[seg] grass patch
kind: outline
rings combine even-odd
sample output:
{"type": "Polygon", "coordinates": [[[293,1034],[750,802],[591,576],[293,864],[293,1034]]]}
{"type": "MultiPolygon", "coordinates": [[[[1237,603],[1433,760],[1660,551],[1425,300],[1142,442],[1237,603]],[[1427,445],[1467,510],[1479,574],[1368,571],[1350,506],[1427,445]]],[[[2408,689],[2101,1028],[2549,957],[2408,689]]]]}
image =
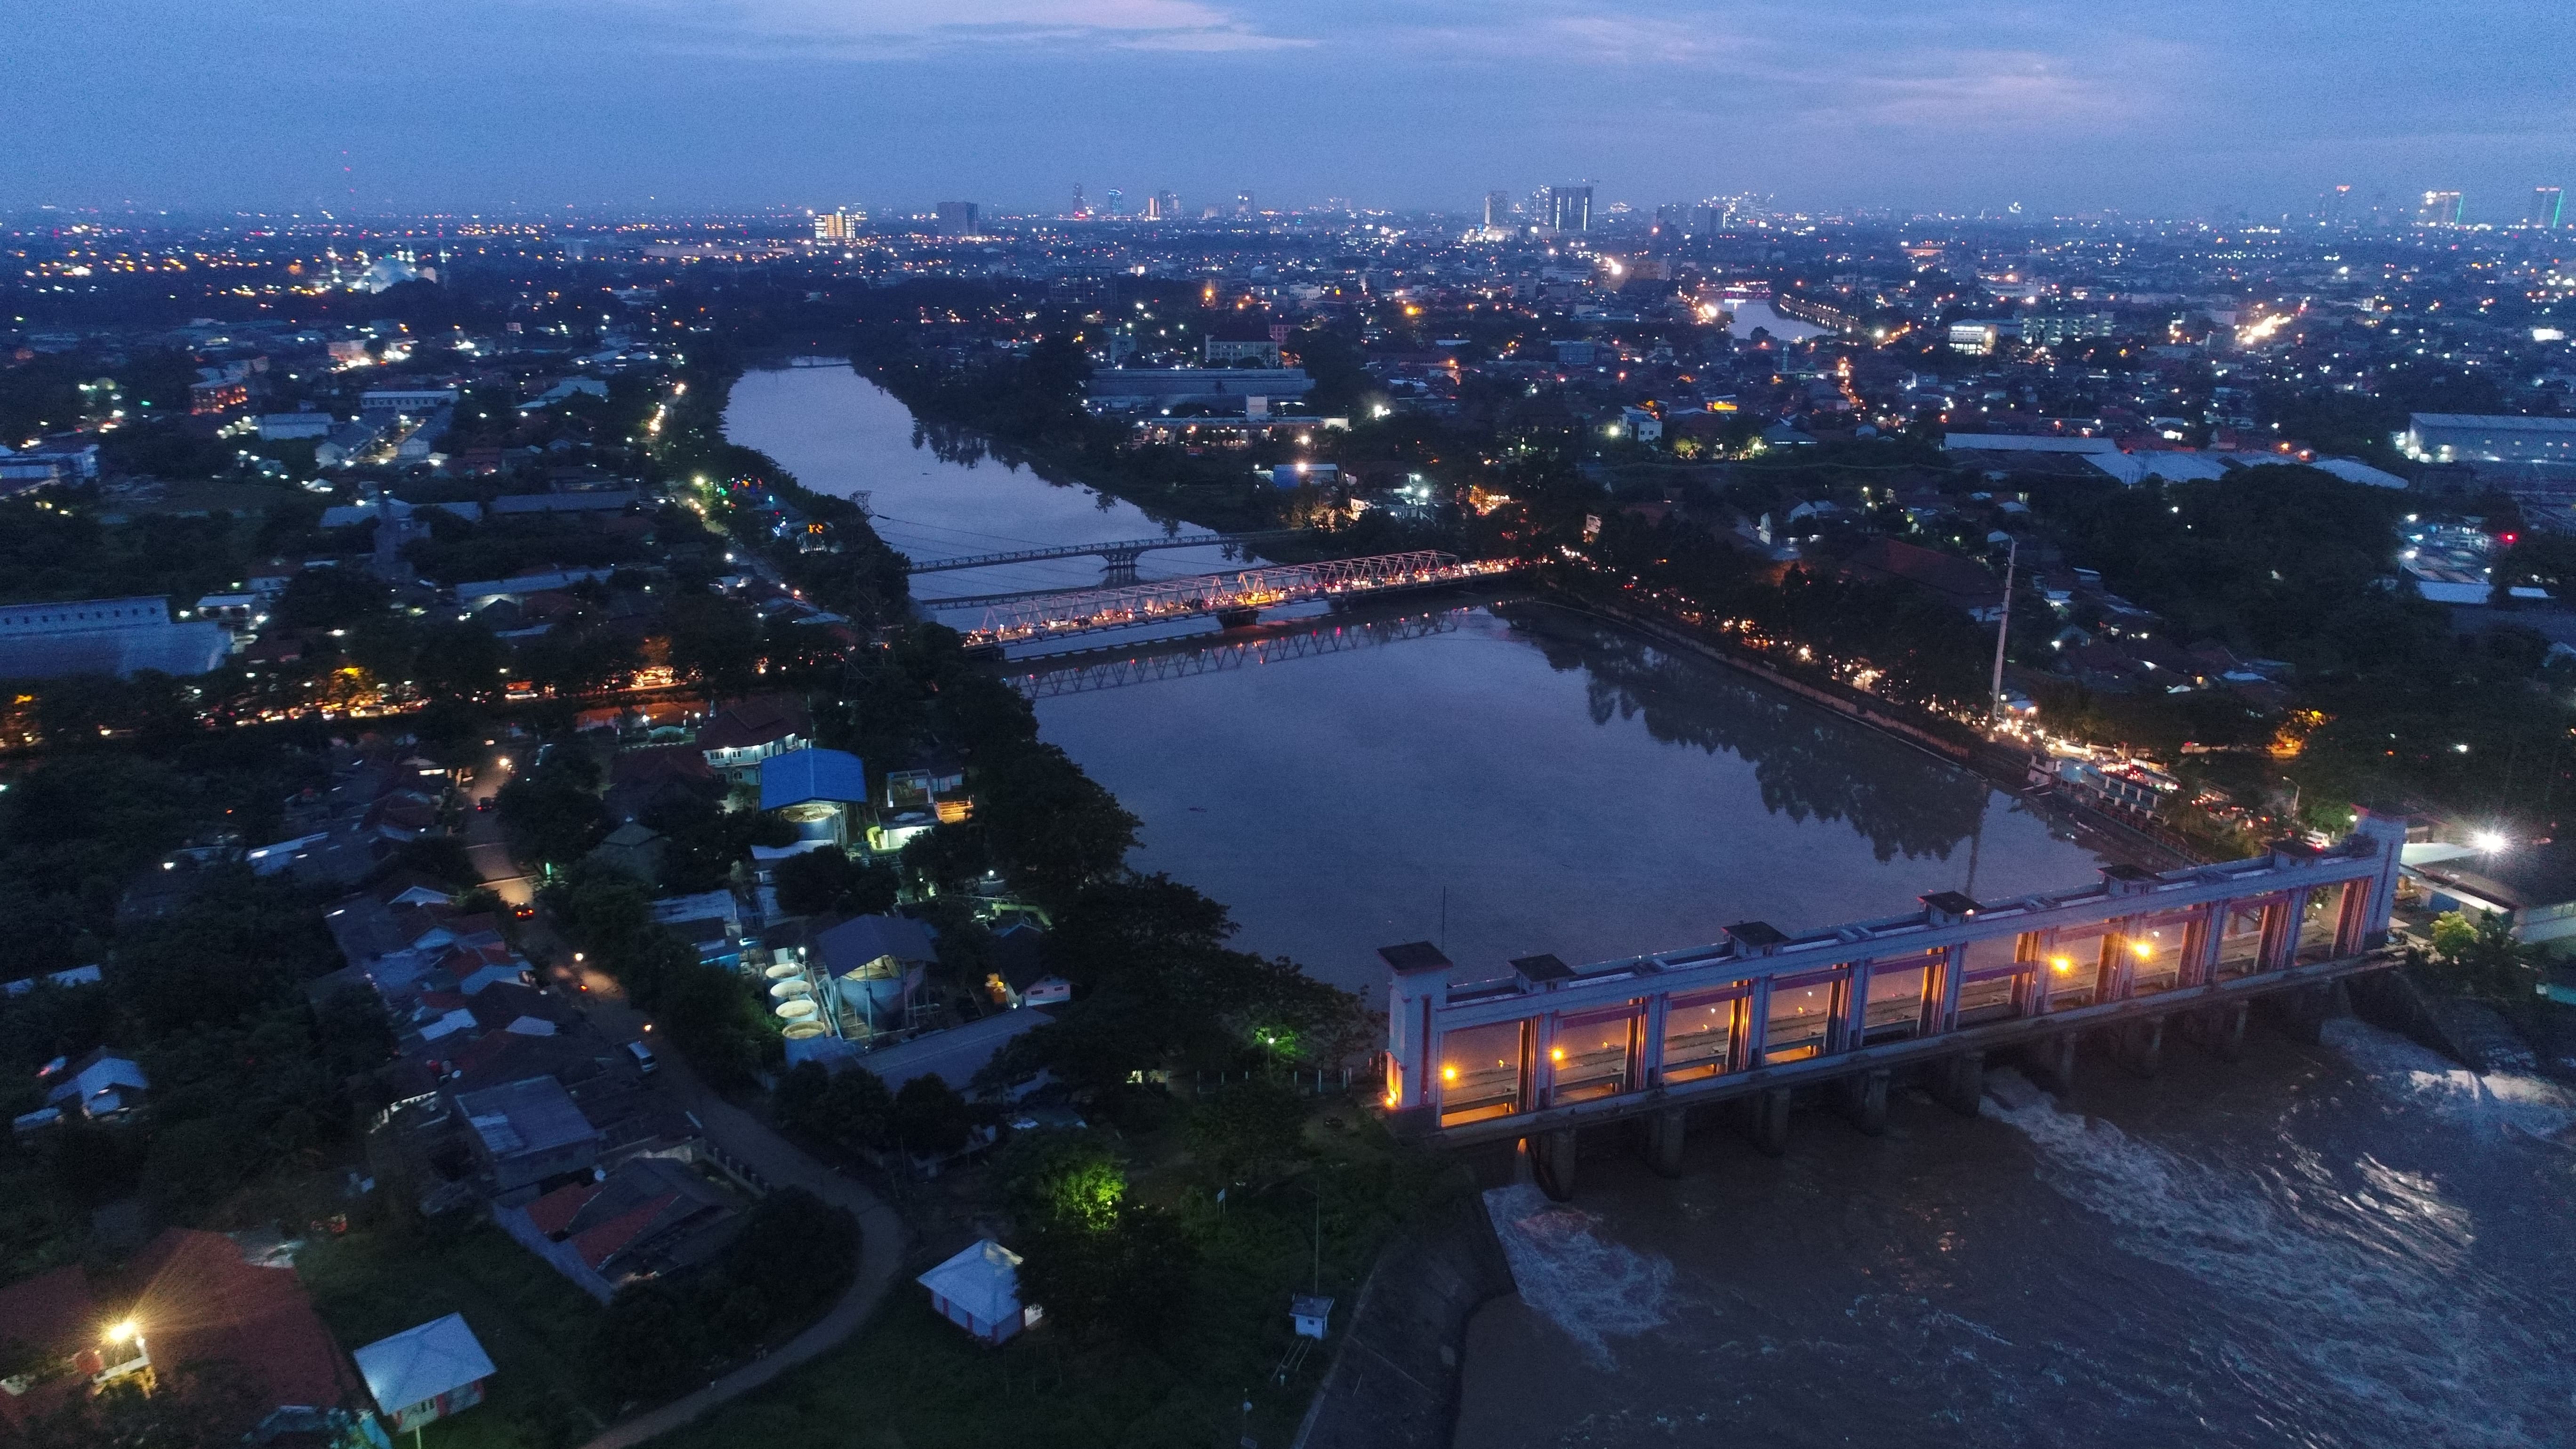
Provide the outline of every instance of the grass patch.
{"type": "Polygon", "coordinates": [[[1362,1279],[1405,1215],[1454,1184],[1454,1168],[1392,1149],[1372,1121],[1356,1132],[1309,1135],[1320,1151],[1312,1167],[1260,1193],[1231,1192],[1223,1207],[1201,1197],[1181,1207],[1200,1260],[1190,1293],[1169,1307],[1169,1325],[1154,1344],[1127,1343],[1107,1334],[1076,1342],[1057,1326],[1043,1326],[996,1349],[984,1348],[935,1315],[912,1277],[938,1260],[937,1241],[915,1255],[870,1323],[843,1346],[660,1442],[671,1449],[980,1449],[1007,1444],[1019,1449],[1200,1449],[1247,1433],[1265,1446],[1287,1443],[1348,1323],[1362,1279]],[[1293,1341],[1287,1301],[1312,1282],[1319,1207],[1323,1235],[1322,1287],[1336,1298],[1332,1335],[1283,1386],[1271,1378],[1293,1341]],[[1241,1405],[1253,1404],[1248,1429],[1241,1405]]]}
{"type": "Polygon", "coordinates": [[[426,1427],[421,1449],[556,1449],[588,1439],[603,1424],[585,1362],[601,1306],[487,1222],[463,1226],[365,1227],[335,1239],[315,1242],[299,1255],[298,1269],[318,1308],[345,1348],[353,1349],[453,1312],[462,1313],[496,1367],[484,1404],[426,1427]]]}

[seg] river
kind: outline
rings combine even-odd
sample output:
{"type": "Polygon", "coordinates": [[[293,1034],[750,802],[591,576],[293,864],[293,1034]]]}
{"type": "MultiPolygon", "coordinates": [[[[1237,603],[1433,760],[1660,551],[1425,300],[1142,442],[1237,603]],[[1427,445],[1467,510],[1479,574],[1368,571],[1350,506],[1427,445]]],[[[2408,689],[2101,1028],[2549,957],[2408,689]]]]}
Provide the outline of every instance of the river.
{"type": "MultiPolygon", "coordinates": [[[[1865,1139],[1823,1112],[1800,1112],[1787,1158],[1766,1160],[1723,1130],[1699,1132],[1677,1182],[1611,1154],[1585,1163],[1579,1201],[1551,1206],[1524,1185],[1487,1195],[1522,1292],[1483,1310],[1469,1335],[1461,1446],[1721,1444],[2538,1446],[2576,1442],[2576,1160],[2560,1143],[2576,1104],[2549,1083],[2460,1073],[2409,1043],[2342,1021],[2319,1048],[2261,1035],[2232,1067],[2174,1045],[2161,1078],[2141,1082],[2087,1056],[2071,1098],[2054,1101],[2001,1070],[1976,1121],[1900,1093],[1886,1137],[1865,1139]]],[[[1748,916],[1792,929],[1902,910],[1933,889],[2001,897],[2086,879],[2097,861],[1973,775],[1737,676],[1546,603],[1494,597],[1288,621],[1253,632],[1009,666],[1030,681],[1043,729],[1144,821],[1139,868],[1166,870],[1232,906],[1246,947],[1291,956],[1321,978],[1375,994],[1380,944],[1435,938],[1469,969],[1544,950],[1577,961],[1701,941],[1748,916]]],[[[885,536],[918,555],[1150,535],[1160,528],[1133,507],[984,461],[969,468],[916,448],[902,407],[844,369],[750,373],[735,388],[728,430],[826,492],[870,491],[885,536]]],[[[1098,565],[1088,560],[934,577],[960,594],[1093,583],[1098,565]]],[[[1149,576],[1223,566],[1175,552],[1147,555],[1149,576]]]]}

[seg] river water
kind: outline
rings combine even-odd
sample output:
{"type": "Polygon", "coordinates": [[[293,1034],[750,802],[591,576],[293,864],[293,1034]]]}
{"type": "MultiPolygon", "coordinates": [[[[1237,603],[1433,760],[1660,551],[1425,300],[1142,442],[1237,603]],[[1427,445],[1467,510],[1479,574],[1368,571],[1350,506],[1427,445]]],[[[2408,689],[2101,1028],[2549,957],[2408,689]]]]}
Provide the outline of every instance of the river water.
{"type": "MultiPolygon", "coordinates": [[[[2560,1144],[2576,1104],[2546,1082],[2469,1076],[2405,1041],[2344,1021],[2316,1048],[2258,1034],[2232,1067],[2173,1044],[2162,1077],[2139,1082],[2087,1057],[2070,1100],[2055,1101],[2001,1070],[1976,1121],[1901,1093],[1886,1137],[1865,1139],[1825,1113],[1800,1111],[1787,1157],[1767,1160],[1723,1129],[1698,1131],[1682,1179],[1667,1182],[1615,1153],[1585,1160],[1578,1202],[1552,1206],[1524,1185],[1487,1194],[1522,1292],[1481,1312],[1470,1335],[1459,1445],[2569,1445],[2576,1428],[2576,1157],[2560,1144]]],[[[1375,994],[1379,944],[1434,938],[1471,969],[1540,950],[1578,961],[1702,941],[1748,916],[1793,929],[1900,910],[1933,889],[2000,897],[2087,879],[2096,860],[1973,776],[1811,707],[1550,604],[1502,598],[1436,601],[1011,666],[1034,693],[1042,727],[1144,821],[1140,868],[1166,870],[1232,906],[1247,948],[1289,955],[1321,978],[1375,994]]],[[[903,409],[845,369],[750,373],[736,386],[728,429],[825,491],[870,490],[883,534],[918,557],[1159,533],[1139,510],[987,461],[968,468],[916,447],[903,409]]],[[[1094,560],[926,578],[957,595],[1093,583],[1094,560]]],[[[1147,576],[1219,569],[1222,558],[1147,554],[1147,576]]]]}

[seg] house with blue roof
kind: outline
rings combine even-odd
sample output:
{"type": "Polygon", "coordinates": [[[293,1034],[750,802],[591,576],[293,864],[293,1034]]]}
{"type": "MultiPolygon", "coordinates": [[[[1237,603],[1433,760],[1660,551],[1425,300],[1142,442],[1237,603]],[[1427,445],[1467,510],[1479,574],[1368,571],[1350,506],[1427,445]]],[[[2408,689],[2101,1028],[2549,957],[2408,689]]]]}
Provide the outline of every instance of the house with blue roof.
{"type": "Polygon", "coordinates": [[[828,846],[845,849],[853,834],[851,811],[868,800],[866,768],[860,757],[848,752],[809,746],[773,756],[758,763],[761,809],[778,813],[796,828],[798,839],[789,847],[759,847],[755,852],[768,857],[828,846]]]}

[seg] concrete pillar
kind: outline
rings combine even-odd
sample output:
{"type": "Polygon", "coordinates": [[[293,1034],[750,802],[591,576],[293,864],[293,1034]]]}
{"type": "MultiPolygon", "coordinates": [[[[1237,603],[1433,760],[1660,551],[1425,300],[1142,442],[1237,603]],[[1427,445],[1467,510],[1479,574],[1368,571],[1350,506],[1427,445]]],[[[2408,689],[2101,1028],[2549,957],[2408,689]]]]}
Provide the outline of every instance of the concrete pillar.
{"type": "Polygon", "coordinates": [[[1981,1049],[1958,1053],[1935,1066],[1934,1095],[1957,1114],[1970,1117],[1979,1116],[1986,1054],[1981,1049]]]}
{"type": "Polygon", "coordinates": [[[1791,1093],[1787,1087],[1765,1089],[1750,1099],[1751,1118],[1750,1125],[1754,1145],[1766,1156],[1778,1157],[1785,1154],[1788,1136],[1788,1121],[1791,1093]]]}
{"type": "Polygon", "coordinates": [[[2041,1084],[2052,1092],[2062,1095],[2071,1091],[2075,1066],[2076,1032],[2068,1030],[2037,1041],[2029,1047],[2028,1065],[2041,1084]]]}
{"type": "Polygon", "coordinates": [[[1536,1183],[1550,1199],[1561,1202],[1573,1200],[1576,1181],[1577,1129],[1562,1128],[1535,1134],[1530,1138],[1533,1174],[1536,1183]]]}
{"type": "Polygon", "coordinates": [[[1685,1138],[1684,1109],[1670,1108],[1652,1113],[1646,1119],[1647,1159],[1654,1172],[1669,1179],[1682,1175],[1682,1161],[1685,1138]]]}
{"type": "Polygon", "coordinates": [[[2295,987],[2264,998],[2268,1015],[2275,1025],[2293,1040],[2310,1045],[2320,1045],[2325,1022],[2349,1012],[2349,999],[2340,981],[2295,987]]]}
{"type": "Polygon", "coordinates": [[[2197,1013],[2197,1027],[2200,1043],[2221,1061],[2232,1063],[2242,1060],[2250,1004],[2240,999],[2197,1013]]]}
{"type": "Polygon", "coordinates": [[[1880,1068],[1858,1073],[1843,1080],[1840,1086],[1844,1094],[1844,1110],[1851,1121],[1864,1135],[1877,1136],[1885,1132],[1888,1109],[1888,1092],[1891,1074],[1888,1069],[1880,1068]]]}
{"type": "Polygon", "coordinates": [[[2122,1062],[2139,1077],[2151,1079],[2159,1074],[2166,1021],[2162,1017],[2129,1023],[2122,1029],[2120,1042],[2122,1062]]]}

